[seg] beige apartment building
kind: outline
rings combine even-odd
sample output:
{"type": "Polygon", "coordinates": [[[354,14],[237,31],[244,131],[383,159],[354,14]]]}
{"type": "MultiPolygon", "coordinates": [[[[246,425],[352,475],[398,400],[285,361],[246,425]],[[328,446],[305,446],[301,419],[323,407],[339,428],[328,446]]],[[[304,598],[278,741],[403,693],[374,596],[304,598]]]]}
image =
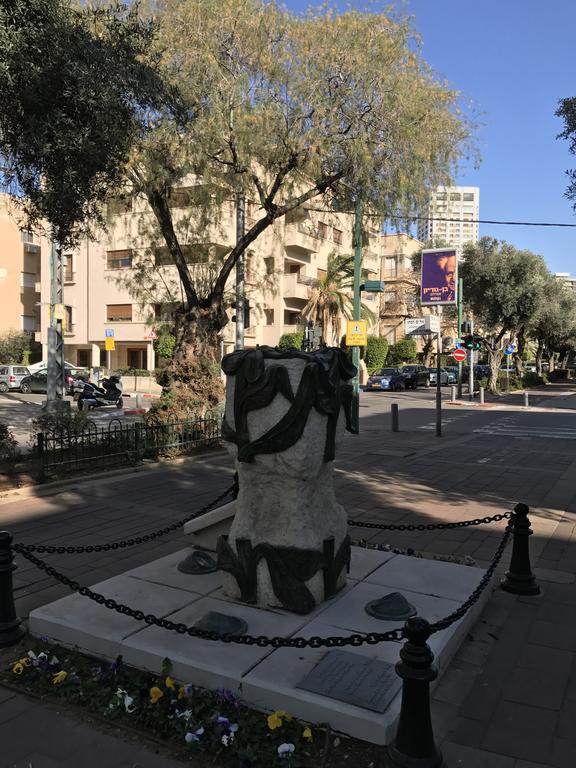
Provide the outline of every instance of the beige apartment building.
{"type": "MultiPolygon", "coordinates": [[[[153,344],[149,337],[167,317],[166,308],[180,299],[181,289],[176,269],[170,264],[165,246],[150,234],[155,230],[152,214],[143,199],[126,197],[113,200],[109,205],[107,230],[97,242],[85,240],[74,253],[66,254],[64,301],[66,308],[65,337],[65,359],[80,366],[154,369],[156,365],[153,344]],[[113,338],[115,350],[106,354],[105,338],[113,338]]],[[[330,253],[352,254],[353,215],[301,211],[288,220],[280,219],[259,236],[246,255],[246,297],[250,304],[250,324],[245,331],[245,346],[275,345],[283,333],[295,331],[302,327],[302,311],[308,300],[313,280],[324,274],[330,253]]],[[[191,232],[187,239],[181,234],[186,257],[201,282],[210,278],[210,256],[226,253],[234,244],[236,222],[234,205],[231,200],[219,207],[213,222],[202,228],[203,238],[194,237],[195,226],[189,226],[190,209],[186,208],[189,188],[183,187],[172,195],[173,214],[179,233],[191,232]]],[[[380,279],[382,269],[381,238],[376,227],[365,244],[363,265],[365,279],[380,279]]],[[[225,354],[234,348],[235,324],[229,321],[223,332],[220,353],[225,354]]],[[[363,294],[363,301],[379,316],[379,294],[363,294]]],[[[49,273],[46,259],[42,274],[42,297],[49,297],[49,273]]],[[[247,202],[246,225],[250,226],[259,214],[257,205],[247,202]]],[[[43,312],[40,338],[44,346],[47,341],[48,316],[43,312]]],[[[235,276],[233,271],[229,284],[230,298],[232,302],[235,276]]],[[[377,332],[377,318],[371,332],[377,332]]]]}
{"type": "Polygon", "coordinates": [[[48,243],[42,238],[25,229],[21,229],[17,222],[16,212],[8,194],[0,194],[0,332],[5,332],[11,329],[28,331],[34,334],[40,330],[40,290],[42,258],[48,253],[48,243]]]}
{"type": "Polygon", "coordinates": [[[405,337],[404,322],[407,317],[419,316],[421,310],[418,310],[418,288],[420,281],[419,273],[414,271],[412,265],[412,256],[424,247],[421,241],[405,233],[381,235],[382,279],[385,283],[385,290],[381,295],[380,318],[380,335],[386,338],[390,346],[405,337]]]}

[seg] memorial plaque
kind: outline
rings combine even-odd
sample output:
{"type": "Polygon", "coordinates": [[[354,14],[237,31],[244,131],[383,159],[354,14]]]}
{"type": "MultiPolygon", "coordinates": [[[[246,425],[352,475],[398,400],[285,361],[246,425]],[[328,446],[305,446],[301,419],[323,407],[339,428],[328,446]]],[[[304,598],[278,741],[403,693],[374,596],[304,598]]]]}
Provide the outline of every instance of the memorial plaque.
{"type": "Polygon", "coordinates": [[[400,689],[403,682],[396,673],[394,664],[345,651],[335,650],[325,655],[322,659],[305,677],[296,687],[330,698],[336,699],[359,707],[380,713],[384,713],[400,689]]]}

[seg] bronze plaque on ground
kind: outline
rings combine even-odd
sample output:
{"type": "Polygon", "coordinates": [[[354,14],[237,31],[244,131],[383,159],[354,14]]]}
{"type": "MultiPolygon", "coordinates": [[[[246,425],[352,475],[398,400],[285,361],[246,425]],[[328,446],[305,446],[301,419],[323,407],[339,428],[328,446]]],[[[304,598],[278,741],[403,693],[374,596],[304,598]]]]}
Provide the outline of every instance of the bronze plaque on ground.
{"type": "Polygon", "coordinates": [[[346,651],[334,650],[326,654],[322,659],[304,678],[296,687],[327,697],[336,699],[366,709],[381,713],[385,711],[401,687],[402,681],[396,674],[394,664],[346,651]]]}

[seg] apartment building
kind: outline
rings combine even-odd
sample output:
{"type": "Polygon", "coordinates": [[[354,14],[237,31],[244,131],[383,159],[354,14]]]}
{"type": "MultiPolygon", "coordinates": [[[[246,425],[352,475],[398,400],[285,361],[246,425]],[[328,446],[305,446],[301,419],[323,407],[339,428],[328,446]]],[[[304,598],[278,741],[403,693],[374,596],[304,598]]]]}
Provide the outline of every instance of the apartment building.
{"type": "Polygon", "coordinates": [[[0,192],[0,294],[2,298],[0,302],[0,333],[11,329],[27,331],[34,333],[40,330],[40,289],[42,256],[48,254],[48,243],[41,237],[26,229],[22,229],[18,226],[16,211],[9,195],[0,192]]]}
{"type": "Polygon", "coordinates": [[[553,274],[555,278],[563,283],[568,287],[576,294],[576,277],[572,276],[567,272],[557,272],[553,274]]]}
{"type": "MultiPolygon", "coordinates": [[[[156,362],[151,334],[170,316],[170,306],[181,298],[181,289],[176,268],[171,265],[165,245],[154,237],[153,217],[145,202],[138,198],[122,197],[109,201],[107,230],[97,242],[85,240],[75,252],[66,254],[64,301],[66,308],[65,337],[65,358],[80,366],[154,369],[156,362]],[[114,351],[106,353],[105,338],[114,338],[114,351]]],[[[286,219],[280,219],[259,236],[246,255],[246,296],[250,304],[250,324],[245,331],[245,346],[275,345],[282,334],[302,328],[302,312],[309,298],[313,281],[325,273],[329,254],[352,254],[353,215],[337,213],[317,213],[311,210],[299,210],[286,219]]],[[[202,227],[202,240],[194,236],[196,228],[190,225],[189,188],[183,187],[172,194],[173,217],[181,236],[185,256],[200,283],[210,281],[212,259],[229,251],[235,241],[236,216],[233,201],[224,202],[213,215],[214,220],[202,227]]],[[[374,229],[364,249],[364,274],[366,278],[379,279],[381,269],[379,229],[374,229]]],[[[235,325],[230,321],[222,332],[221,355],[233,350],[235,325]]],[[[245,223],[249,228],[260,215],[258,205],[248,200],[245,223]]],[[[363,299],[378,316],[379,300],[376,294],[364,294],[363,299]]],[[[42,271],[42,296],[49,296],[48,268],[42,271]]],[[[47,343],[47,316],[42,315],[41,341],[47,343]]],[[[234,287],[234,271],[228,286],[231,299],[234,287]]],[[[370,332],[376,332],[378,320],[370,332]]]]}
{"type": "Polygon", "coordinates": [[[412,256],[423,248],[423,242],[405,233],[381,235],[382,279],[385,283],[385,291],[381,294],[380,319],[380,335],[386,338],[390,345],[394,344],[405,336],[404,329],[404,321],[406,317],[418,315],[418,288],[420,280],[419,271],[412,268],[412,256]]]}
{"type": "Polygon", "coordinates": [[[461,249],[465,244],[478,242],[479,236],[479,204],[480,194],[479,187],[466,187],[460,186],[448,187],[440,186],[431,193],[428,206],[421,214],[428,219],[419,221],[417,229],[417,238],[425,243],[446,244],[461,249]]]}

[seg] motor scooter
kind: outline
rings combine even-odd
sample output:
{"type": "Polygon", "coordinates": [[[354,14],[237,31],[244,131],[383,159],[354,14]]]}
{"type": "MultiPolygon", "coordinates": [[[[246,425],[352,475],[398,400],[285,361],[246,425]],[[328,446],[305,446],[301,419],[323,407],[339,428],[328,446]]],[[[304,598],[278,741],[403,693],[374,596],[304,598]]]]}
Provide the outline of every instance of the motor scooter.
{"type": "Polygon", "coordinates": [[[78,399],[78,410],[89,410],[99,408],[115,408],[119,409],[123,407],[123,386],[119,376],[111,376],[102,380],[100,387],[92,383],[85,383],[81,394],[78,399]]]}

